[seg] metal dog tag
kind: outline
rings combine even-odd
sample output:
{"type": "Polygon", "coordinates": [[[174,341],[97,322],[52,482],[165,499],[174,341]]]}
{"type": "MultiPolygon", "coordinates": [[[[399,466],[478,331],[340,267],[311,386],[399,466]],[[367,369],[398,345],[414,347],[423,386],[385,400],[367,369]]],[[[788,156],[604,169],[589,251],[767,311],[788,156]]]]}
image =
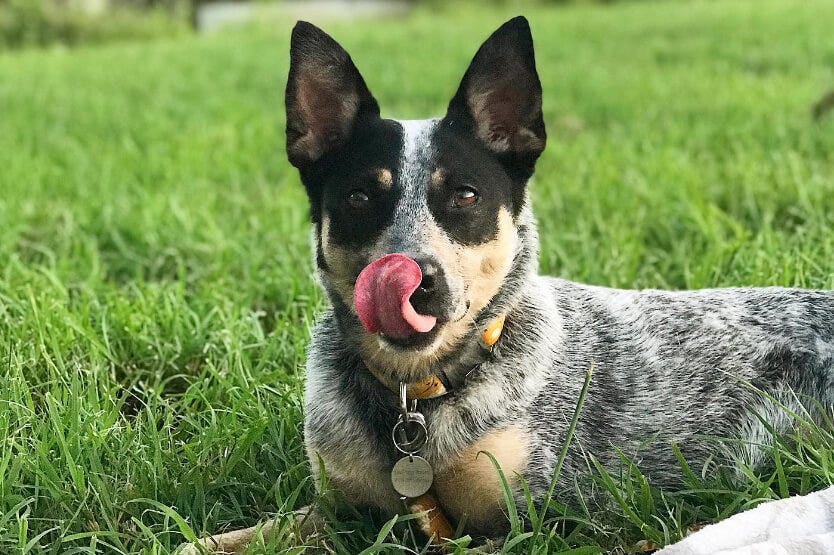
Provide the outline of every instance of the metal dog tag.
{"type": "Polygon", "coordinates": [[[399,494],[405,497],[412,498],[419,497],[428,491],[433,482],[433,472],[431,466],[424,458],[417,456],[406,456],[396,462],[391,472],[391,481],[394,488],[399,494]]]}

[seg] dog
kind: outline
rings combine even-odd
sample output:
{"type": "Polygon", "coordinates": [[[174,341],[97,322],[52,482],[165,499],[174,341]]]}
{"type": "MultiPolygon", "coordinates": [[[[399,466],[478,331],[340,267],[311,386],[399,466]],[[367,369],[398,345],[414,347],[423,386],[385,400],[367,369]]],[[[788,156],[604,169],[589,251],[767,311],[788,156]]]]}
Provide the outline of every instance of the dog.
{"type": "MultiPolygon", "coordinates": [[[[293,30],[286,100],[286,147],[289,160],[298,170],[309,199],[316,268],[331,305],[315,326],[307,358],[305,396],[305,444],[314,477],[326,476],[328,485],[358,507],[373,507],[389,515],[403,513],[403,500],[430,498],[429,508],[474,536],[499,537],[508,529],[498,463],[521,509],[525,507],[521,478],[536,500],[548,489],[589,371],[591,378],[555,491],[570,501],[575,482],[588,472],[587,452],[606,466],[618,465],[618,449],[635,461],[655,486],[680,487],[682,471],[670,445],[675,443],[691,466],[711,465],[718,473],[740,459],[754,468],[763,463],[772,432],[789,432],[793,423],[785,409],[807,414],[831,405],[834,385],[834,292],[779,288],[735,288],[690,291],[620,290],[580,284],[537,274],[538,238],[527,186],[546,141],[541,88],[528,21],[520,16],[503,24],[479,48],[442,118],[417,121],[387,120],[350,57],[336,41],[313,25],[300,21],[293,30]],[[730,446],[707,442],[706,437],[739,438],[730,446]],[[429,384],[428,393],[413,394],[414,384],[429,384]]],[[[202,540],[210,548],[240,549],[255,532],[251,529],[202,540]]],[[[449,527],[427,529],[436,536],[449,527]]]]}

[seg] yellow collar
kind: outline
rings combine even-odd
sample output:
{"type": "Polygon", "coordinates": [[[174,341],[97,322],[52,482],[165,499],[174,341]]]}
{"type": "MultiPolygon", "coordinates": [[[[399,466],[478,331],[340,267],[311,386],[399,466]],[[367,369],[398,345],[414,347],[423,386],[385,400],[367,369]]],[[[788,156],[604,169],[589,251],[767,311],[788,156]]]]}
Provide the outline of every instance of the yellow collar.
{"type": "MultiPolygon", "coordinates": [[[[429,399],[439,397],[449,392],[443,382],[437,374],[432,374],[424,379],[407,385],[407,399],[429,399]]],[[[500,337],[504,327],[505,319],[505,315],[500,315],[491,321],[482,333],[479,340],[480,345],[485,349],[490,350],[496,344],[500,337]]],[[[398,392],[398,384],[382,376],[370,367],[369,370],[374,377],[387,387],[396,393],[398,392]]]]}

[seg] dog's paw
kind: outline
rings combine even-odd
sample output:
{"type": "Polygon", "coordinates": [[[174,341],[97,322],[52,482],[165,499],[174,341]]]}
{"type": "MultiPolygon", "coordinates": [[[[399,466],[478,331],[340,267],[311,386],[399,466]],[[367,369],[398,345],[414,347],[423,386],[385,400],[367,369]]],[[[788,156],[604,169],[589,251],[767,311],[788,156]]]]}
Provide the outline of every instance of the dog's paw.
{"type": "MultiPolygon", "coordinates": [[[[265,541],[269,541],[275,528],[276,520],[268,520],[261,525],[206,537],[201,539],[196,542],[184,544],[178,548],[175,555],[235,554],[245,550],[252,540],[258,535],[262,536],[265,541]]],[[[289,528],[281,527],[289,544],[304,545],[319,538],[319,534],[324,528],[324,517],[313,507],[308,506],[295,512],[293,516],[294,521],[289,528]]]]}
{"type": "Polygon", "coordinates": [[[230,554],[242,552],[247,547],[252,539],[258,534],[262,535],[264,539],[268,539],[272,531],[274,520],[269,520],[261,525],[211,536],[203,538],[193,543],[183,544],[175,554],[180,555],[230,554]]]}

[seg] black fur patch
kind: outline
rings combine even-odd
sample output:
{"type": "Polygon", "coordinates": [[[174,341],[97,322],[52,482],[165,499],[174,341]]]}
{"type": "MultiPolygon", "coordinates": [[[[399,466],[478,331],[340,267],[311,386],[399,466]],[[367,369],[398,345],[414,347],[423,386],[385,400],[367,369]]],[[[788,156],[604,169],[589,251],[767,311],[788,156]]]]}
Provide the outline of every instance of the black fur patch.
{"type": "Polygon", "coordinates": [[[450,124],[441,122],[432,139],[433,149],[437,154],[436,165],[445,171],[442,185],[430,189],[428,197],[429,206],[438,224],[456,241],[465,245],[476,245],[493,240],[497,236],[499,208],[504,207],[516,217],[523,203],[516,200],[515,190],[520,188],[522,200],[524,183],[514,183],[493,153],[489,152],[475,137],[465,133],[457,133],[450,124]],[[457,208],[453,202],[455,190],[460,187],[473,187],[480,197],[474,206],[467,208],[457,208]]]}
{"type": "MultiPolygon", "coordinates": [[[[301,174],[313,205],[318,204],[318,211],[314,208],[312,213],[327,214],[331,220],[329,240],[348,247],[356,247],[370,243],[391,223],[398,198],[396,186],[386,190],[380,187],[374,176],[374,170],[378,168],[389,168],[395,171],[402,147],[402,130],[395,121],[375,118],[360,123],[345,146],[327,155],[307,172],[301,174]],[[360,191],[368,195],[369,201],[365,206],[356,208],[347,201],[353,191],[360,191]]],[[[395,183],[398,178],[394,172],[395,183]]]]}

